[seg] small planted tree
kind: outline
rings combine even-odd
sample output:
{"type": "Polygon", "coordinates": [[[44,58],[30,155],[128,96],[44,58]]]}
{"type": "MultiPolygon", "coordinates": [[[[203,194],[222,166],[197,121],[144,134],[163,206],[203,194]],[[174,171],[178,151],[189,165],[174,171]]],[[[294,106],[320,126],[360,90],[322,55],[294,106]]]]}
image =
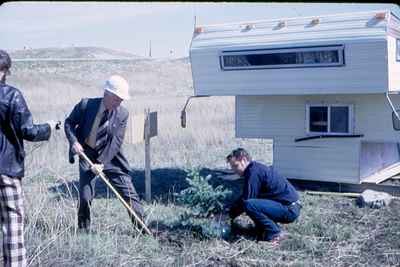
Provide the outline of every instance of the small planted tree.
{"type": "Polygon", "coordinates": [[[189,208],[189,211],[182,214],[181,213],[179,222],[180,226],[191,231],[196,237],[203,238],[220,238],[227,235],[227,230],[229,231],[225,222],[221,218],[218,220],[212,219],[211,221],[207,218],[214,214],[219,213],[223,211],[225,199],[232,193],[230,190],[224,189],[222,185],[218,185],[217,187],[213,187],[209,182],[211,178],[211,174],[205,177],[200,175],[199,170],[190,170],[185,180],[189,183],[189,187],[176,194],[178,202],[189,208]]]}
{"type": "Polygon", "coordinates": [[[178,201],[183,204],[190,208],[193,215],[201,217],[207,217],[212,214],[217,213],[222,211],[224,206],[224,201],[228,195],[232,193],[230,190],[224,189],[222,185],[218,185],[215,189],[209,182],[211,175],[207,175],[206,177],[201,176],[198,170],[192,170],[187,174],[186,180],[189,184],[189,187],[183,190],[178,194],[176,194],[178,201]]]}

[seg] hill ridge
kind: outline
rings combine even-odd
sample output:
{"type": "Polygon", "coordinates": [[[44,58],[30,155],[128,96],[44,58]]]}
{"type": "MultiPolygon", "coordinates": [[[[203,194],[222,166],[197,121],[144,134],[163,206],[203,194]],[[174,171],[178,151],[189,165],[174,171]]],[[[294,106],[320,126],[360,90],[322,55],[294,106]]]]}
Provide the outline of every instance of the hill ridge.
{"type": "Polygon", "coordinates": [[[127,52],[103,47],[89,46],[83,46],[81,47],[58,47],[36,48],[29,48],[27,49],[10,51],[10,56],[14,59],[50,59],[54,58],[59,59],[135,59],[146,58],[127,52]]]}

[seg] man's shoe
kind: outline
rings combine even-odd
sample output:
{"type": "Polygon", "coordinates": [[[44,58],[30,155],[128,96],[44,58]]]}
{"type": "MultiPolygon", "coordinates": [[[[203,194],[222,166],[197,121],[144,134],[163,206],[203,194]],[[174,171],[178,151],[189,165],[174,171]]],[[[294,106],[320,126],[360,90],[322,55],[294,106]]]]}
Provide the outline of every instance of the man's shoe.
{"type": "Polygon", "coordinates": [[[272,246],[277,246],[283,241],[287,239],[288,237],[286,233],[280,233],[280,234],[276,236],[269,241],[272,246]]]}
{"type": "Polygon", "coordinates": [[[78,227],[77,233],[78,231],[78,233],[89,234],[91,231],[90,227],[78,227]]]}
{"type": "Polygon", "coordinates": [[[91,227],[90,220],[78,220],[78,232],[80,233],[84,233],[89,234],[91,231],[91,227]]]}
{"type": "Polygon", "coordinates": [[[279,245],[282,241],[287,239],[288,237],[286,232],[281,232],[277,235],[272,238],[273,239],[268,239],[265,231],[260,233],[259,233],[257,237],[257,242],[264,241],[269,242],[271,245],[276,246],[274,245],[279,245]]]}

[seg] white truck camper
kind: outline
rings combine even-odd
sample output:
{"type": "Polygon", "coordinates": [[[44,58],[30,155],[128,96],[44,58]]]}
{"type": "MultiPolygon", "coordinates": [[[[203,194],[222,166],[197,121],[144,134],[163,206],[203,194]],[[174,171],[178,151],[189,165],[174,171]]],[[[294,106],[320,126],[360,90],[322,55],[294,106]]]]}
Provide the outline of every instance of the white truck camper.
{"type": "Polygon", "coordinates": [[[400,107],[400,20],[391,11],[375,11],[308,17],[275,19],[271,20],[200,26],[195,27],[190,50],[190,58],[193,78],[194,96],[235,96],[235,124],[236,138],[264,138],[273,139],[273,166],[287,178],[356,184],[363,183],[379,183],[400,173],[400,121],[396,109],[400,107]]]}

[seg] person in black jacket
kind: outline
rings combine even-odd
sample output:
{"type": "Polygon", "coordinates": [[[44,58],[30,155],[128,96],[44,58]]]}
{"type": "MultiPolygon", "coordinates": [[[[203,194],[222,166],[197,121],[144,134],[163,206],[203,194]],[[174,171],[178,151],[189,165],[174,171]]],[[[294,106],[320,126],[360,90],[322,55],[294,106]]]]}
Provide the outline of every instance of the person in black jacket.
{"type": "Polygon", "coordinates": [[[51,130],[56,128],[57,123],[52,121],[45,124],[34,124],[31,112],[28,107],[22,94],[18,89],[6,84],[6,76],[10,75],[11,59],[7,52],[0,50],[0,219],[2,224],[3,238],[3,252],[4,266],[26,266],[26,251],[24,245],[23,214],[24,216],[23,195],[21,184],[21,179],[24,175],[24,162],[25,154],[23,140],[35,142],[48,140],[51,134],[51,130]]]}
{"type": "Polygon", "coordinates": [[[267,166],[252,160],[248,152],[244,148],[239,148],[232,151],[226,158],[231,167],[234,172],[245,179],[244,184],[243,193],[232,206],[229,211],[229,215],[232,221],[238,216],[244,212],[254,221],[257,231],[257,241],[270,241],[277,245],[285,236],[281,234],[281,230],[277,222],[284,223],[290,223],[296,220],[300,213],[301,206],[299,200],[299,196],[297,192],[287,179],[281,176],[274,170],[272,166],[267,166]]]}
{"type": "MultiPolygon", "coordinates": [[[[64,127],[66,136],[70,144],[70,162],[74,163],[74,154],[84,152],[96,165],[93,169],[83,160],[79,159],[79,195],[78,218],[78,227],[87,232],[90,230],[90,208],[92,200],[94,196],[95,184],[95,176],[104,169],[104,173],[109,179],[111,183],[121,195],[131,206],[137,215],[142,219],[143,217],[143,209],[129,173],[131,169],[127,160],[122,152],[122,147],[129,115],[127,109],[120,105],[122,101],[130,98],[129,93],[129,86],[125,79],[117,75],[113,75],[106,82],[104,88],[104,96],[101,98],[95,98],[83,99],[75,106],[70,114],[65,121],[64,127]]],[[[133,216],[131,217],[132,223],[137,224],[133,216]]]]}

